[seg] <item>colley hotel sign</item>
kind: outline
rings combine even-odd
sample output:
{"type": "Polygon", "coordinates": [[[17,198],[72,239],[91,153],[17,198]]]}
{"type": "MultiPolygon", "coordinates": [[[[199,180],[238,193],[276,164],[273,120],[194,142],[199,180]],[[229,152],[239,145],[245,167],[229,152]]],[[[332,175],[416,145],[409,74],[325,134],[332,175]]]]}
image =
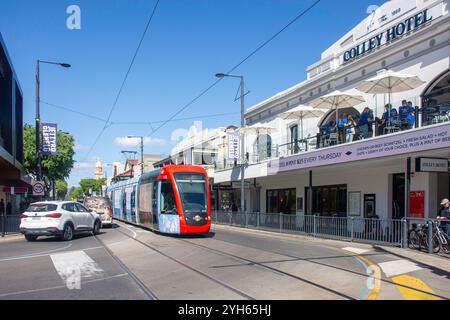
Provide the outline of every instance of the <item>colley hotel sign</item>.
{"type": "Polygon", "coordinates": [[[385,44],[388,44],[395,40],[400,38],[409,33],[425,25],[433,19],[427,8],[426,9],[389,28],[389,29],[383,32],[378,34],[371,38],[346,51],[343,56],[343,62],[344,64],[352,61],[362,55],[369,53],[385,44]]]}

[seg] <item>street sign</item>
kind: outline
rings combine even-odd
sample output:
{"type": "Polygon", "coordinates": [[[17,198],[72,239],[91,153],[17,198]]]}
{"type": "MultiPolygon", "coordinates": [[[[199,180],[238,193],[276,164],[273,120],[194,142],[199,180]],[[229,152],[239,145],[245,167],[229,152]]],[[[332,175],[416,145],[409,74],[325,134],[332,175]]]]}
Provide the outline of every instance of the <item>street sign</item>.
{"type": "Polygon", "coordinates": [[[57,124],[55,123],[43,123],[42,126],[42,154],[45,155],[56,155],[58,154],[57,133],[57,124]]]}
{"type": "Polygon", "coordinates": [[[44,195],[45,185],[43,181],[33,181],[32,184],[33,196],[39,196],[44,195]]]}
{"type": "Polygon", "coordinates": [[[228,133],[228,159],[232,161],[237,160],[240,158],[240,136],[239,132],[232,132],[228,133]]]}

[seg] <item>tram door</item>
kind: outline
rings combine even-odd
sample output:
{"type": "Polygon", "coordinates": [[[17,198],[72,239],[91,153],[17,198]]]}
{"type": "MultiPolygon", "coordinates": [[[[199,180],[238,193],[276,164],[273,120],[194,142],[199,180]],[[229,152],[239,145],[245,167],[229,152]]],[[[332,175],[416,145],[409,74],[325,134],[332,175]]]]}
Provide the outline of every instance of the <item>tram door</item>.
{"type": "Polygon", "coordinates": [[[158,204],[158,198],[160,181],[154,181],[152,184],[152,195],[151,199],[152,203],[152,219],[153,227],[157,230],[159,230],[159,226],[158,215],[159,211],[158,204]]]}

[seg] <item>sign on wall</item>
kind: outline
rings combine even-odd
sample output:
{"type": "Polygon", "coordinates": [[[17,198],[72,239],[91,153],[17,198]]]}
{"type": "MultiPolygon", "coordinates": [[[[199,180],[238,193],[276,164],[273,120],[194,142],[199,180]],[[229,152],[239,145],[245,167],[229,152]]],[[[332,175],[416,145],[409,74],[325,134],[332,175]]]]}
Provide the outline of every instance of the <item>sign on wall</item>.
{"type": "Polygon", "coordinates": [[[444,158],[435,158],[419,157],[421,158],[416,158],[416,172],[448,172],[449,170],[449,160],[444,158]]]}
{"type": "Polygon", "coordinates": [[[228,133],[228,159],[234,161],[234,160],[238,160],[240,157],[240,133],[238,132],[231,132],[233,133],[228,133]]]}
{"type": "Polygon", "coordinates": [[[424,204],[425,196],[424,191],[411,191],[410,194],[410,217],[415,218],[424,218],[424,204]]]}
{"type": "Polygon", "coordinates": [[[357,191],[355,192],[348,192],[348,216],[360,216],[361,208],[361,192],[357,191]]]}
{"type": "Polygon", "coordinates": [[[450,123],[441,125],[426,127],[416,130],[405,131],[387,136],[382,136],[354,143],[345,144],[312,151],[284,158],[276,159],[268,162],[268,174],[274,174],[281,172],[349,162],[363,160],[392,156],[435,149],[450,148],[450,123]]]}
{"type": "Polygon", "coordinates": [[[58,154],[57,132],[57,124],[55,123],[42,123],[42,154],[45,155],[49,155],[53,156],[58,154]]]}

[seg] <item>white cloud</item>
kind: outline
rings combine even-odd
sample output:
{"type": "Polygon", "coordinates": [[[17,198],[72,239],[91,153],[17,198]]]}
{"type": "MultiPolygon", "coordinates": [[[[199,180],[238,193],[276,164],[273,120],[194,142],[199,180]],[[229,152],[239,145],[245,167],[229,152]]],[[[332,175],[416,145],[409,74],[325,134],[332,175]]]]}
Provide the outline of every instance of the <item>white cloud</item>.
{"type": "MultiPolygon", "coordinates": [[[[117,137],[116,137],[115,140],[116,145],[126,147],[136,147],[140,146],[140,138],[117,137]]],[[[147,146],[162,146],[166,144],[166,140],[158,138],[146,137],[144,137],[144,145],[147,146]]]]}

